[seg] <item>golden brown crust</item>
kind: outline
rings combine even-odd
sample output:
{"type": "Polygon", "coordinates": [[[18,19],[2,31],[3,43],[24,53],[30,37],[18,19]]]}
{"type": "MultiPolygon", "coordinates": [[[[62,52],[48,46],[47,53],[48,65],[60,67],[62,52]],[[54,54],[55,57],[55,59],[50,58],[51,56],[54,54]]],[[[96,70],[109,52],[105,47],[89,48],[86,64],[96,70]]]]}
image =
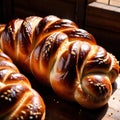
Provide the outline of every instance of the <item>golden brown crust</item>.
{"type": "Polygon", "coordinates": [[[45,106],[43,100],[39,94],[34,90],[33,90],[29,81],[25,76],[21,74],[15,65],[13,64],[11,59],[0,50],[0,119],[8,120],[19,119],[27,119],[42,120],[46,117],[44,116],[45,112],[45,106]]]}
{"type": "Polygon", "coordinates": [[[8,24],[1,34],[1,40],[0,45],[3,50],[18,64],[22,65],[22,69],[24,69],[23,66],[29,71],[32,72],[35,77],[41,82],[48,85],[51,85],[53,89],[57,94],[66,99],[73,101],[77,101],[81,105],[88,108],[97,108],[102,106],[106,104],[111,96],[112,90],[112,84],[118,76],[119,70],[119,64],[114,56],[109,53],[103,48],[97,45],[95,39],[91,34],[84,30],[78,28],[78,26],[73,22],[69,20],[65,19],[61,19],[55,16],[47,16],[43,18],[38,17],[34,16],[29,17],[22,21],[19,27],[15,28],[17,23],[22,20],[18,20],[18,22],[13,21],[8,24]],[[13,38],[16,38],[14,42],[14,48],[12,44],[13,42],[13,38]],[[12,34],[8,32],[11,28],[12,34]],[[8,44],[9,44],[10,51],[8,51],[8,44]],[[10,52],[13,50],[16,52],[14,53],[10,52]]]}

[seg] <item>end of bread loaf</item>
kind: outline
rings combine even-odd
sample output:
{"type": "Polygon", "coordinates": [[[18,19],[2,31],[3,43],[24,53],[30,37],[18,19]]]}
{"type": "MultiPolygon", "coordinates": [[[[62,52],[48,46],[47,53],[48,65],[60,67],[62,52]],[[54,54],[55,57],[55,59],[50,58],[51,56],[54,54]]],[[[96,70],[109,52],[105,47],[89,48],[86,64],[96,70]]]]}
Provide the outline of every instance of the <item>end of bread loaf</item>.
{"type": "Polygon", "coordinates": [[[94,75],[90,74],[92,75],[87,76],[84,78],[83,79],[81,84],[83,85],[78,85],[78,86],[74,94],[74,96],[77,102],[84,107],[91,109],[94,109],[99,108],[103,106],[108,103],[108,101],[112,93],[112,87],[108,77],[107,77],[104,75],[94,75]]]}
{"type": "Polygon", "coordinates": [[[90,109],[94,109],[99,108],[103,106],[108,103],[108,101],[112,94],[112,83],[115,81],[119,74],[119,64],[114,56],[106,51],[105,49],[100,46],[96,45],[92,45],[89,43],[80,41],[76,41],[74,42],[68,42],[65,48],[61,49],[61,50],[57,56],[57,58],[53,68],[51,72],[50,80],[53,90],[60,96],[68,100],[75,101],[76,101],[82,106],[90,109]]]}

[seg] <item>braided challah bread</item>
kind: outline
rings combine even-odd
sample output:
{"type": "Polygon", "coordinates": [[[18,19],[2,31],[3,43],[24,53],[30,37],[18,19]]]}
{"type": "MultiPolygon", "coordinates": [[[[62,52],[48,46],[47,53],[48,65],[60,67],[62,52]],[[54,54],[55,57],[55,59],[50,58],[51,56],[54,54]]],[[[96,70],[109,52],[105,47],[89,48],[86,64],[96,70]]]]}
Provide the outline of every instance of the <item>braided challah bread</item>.
{"type": "Polygon", "coordinates": [[[31,85],[29,81],[25,76],[21,74],[15,65],[13,64],[11,59],[0,50],[0,119],[5,120],[27,120],[31,119],[36,120],[44,120],[45,118],[45,105],[43,100],[39,94],[33,89],[32,90],[31,85]]]}
{"type": "Polygon", "coordinates": [[[119,66],[118,62],[115,57],[100,46],[96,45],[95,38],[91,34],[84,30],[78,28],[76,24],[69,20],[65,19],[61,19],[55,16],[50,15],[43,18],[35,16],[30,16],[23,20],[21,19],[16,19],[11,21],[6,25],[1,25],[0,31],[0,48],[12,58],[17,65],[21,66],[25,70],[32,73],[36,78],[40,82],[45,84],[51,86],[56,93],[63,98],[72,101],[77,101],[81,105],[87,108],[99,108],[107,103],[112,93],[112,84],[118,76],[119,72],[119,66]]]}

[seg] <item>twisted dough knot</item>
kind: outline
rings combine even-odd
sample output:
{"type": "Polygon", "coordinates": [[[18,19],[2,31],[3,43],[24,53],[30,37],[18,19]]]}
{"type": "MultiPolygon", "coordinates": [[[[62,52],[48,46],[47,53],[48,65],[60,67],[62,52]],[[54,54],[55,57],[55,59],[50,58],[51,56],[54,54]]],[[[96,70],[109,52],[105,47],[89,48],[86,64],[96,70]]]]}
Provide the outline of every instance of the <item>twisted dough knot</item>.
{"type": "Polygon", "coordinates": [[[64,98],[69,100],[76,101],[81,105],[88,108],[97,108],[102,106],[106,104],[112,92],[112,84],[118,76],[119,70],[119,65],[116,59],[113,55],[109,53],[103,48],[97,45],[95,40],[93,36],[85,30],[79,29],[75,23],[69,20],[65,19],[61,19],[55,16],[48,16],[43,18],[35,16],[31,16],[26,18],[25,20],[18,19],[14,20],[7,24],[4,30],[1,30],[1,38],[0,45],[3,51],[7,53],[17,64],[24,66],[28,71],[32,72],[35,77],[41,82],[51,86],[56,93],[64,98]]]}
{"type": "Polygon", "coordinates": [[[6,120],[11,120],[15,119],[17,120],[26,119],[43,120],[45,117],[45,106],[43,101],[41,97],[35,90],[31,88],[31,85],[27,78],[23,75],[19,73],[19,71],[16,66],[12,63],[11,59],[7,56],[0,50],[0,118],[6,120]]]}

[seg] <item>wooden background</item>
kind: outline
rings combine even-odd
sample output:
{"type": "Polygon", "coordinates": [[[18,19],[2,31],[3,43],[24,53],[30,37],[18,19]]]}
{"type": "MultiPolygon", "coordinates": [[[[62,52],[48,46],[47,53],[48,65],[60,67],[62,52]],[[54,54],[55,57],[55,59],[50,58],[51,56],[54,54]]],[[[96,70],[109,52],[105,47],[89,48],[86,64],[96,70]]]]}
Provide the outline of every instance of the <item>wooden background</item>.
{"type": "Polygon", "coordinates": [[[0,23],[6,23],[10,20],[14,18],[19,18],[17,17],[24,18],[28,16],[35,15],[37,15],[43,17],[51,14],[55,15],[61,18],[65,18],[73,20],[79,27],[85,29],[94,35],[98,44],[102,46],[108,51],[112,53],[120,60],[120,46],[119,48],[120,42],[120,8],[118,7],[110,6],[96,2],[96,0],[33,0],[1,0],[0,3],[0,23]]]}
{"type": "Polygon", "coordinates": [[[85,29],[86,29],[92,33],[95,37],[97,41],[98,44],[104,47],[108,51],[112,53],[120,60],[120,7],[111,6],[109,5],[95,2],[93,2],[87,5],[86,16],[86,20],[85,29]]]}
{"type": "Polygon", "coordinates": [[[74,21],[80,26],[82,27],[82,26],[85,22],[85,7],[87,0],[33,0],[2,0],[0,1],[1,9],[1,14],[0,21],[2,22],[6,22],[10,20],[11,19],[21,17],[19,18],[24,18],[28,16],[35,15],[37,15],[43,17],[47,15],[55,15],[62,18],[66,18],[70,19],[74,21]]]}
{"type": "MultiPolygon", "coordinates": [[[[24,18],[31,15],[37,15],[43,17],[50,14],[57,15],[58,17],[71,19],[79,25],[79,27],[87,30],[94,35],[96,39],[98,44],[104,47],[104,48],[112,53],[120,60],[120,8],[117,8],[113,6],[109,6],[109,8],[107,5],[95,2],[95,0],[41,0],[0,0],[0,23],[6,23],[10,20],[14,18],[24,18]]],[[[51,89],[47,88],[45,90],[39,87],[35,82],[32,84],[34,88],[38,90],[44,99],[46,104],[47,108],[46,120],[55,120],[57,117],[57,120],[120,120],[120,77],[119,77],[116,82],[113,86],[114,90],[113,94],[108,104],[102,108],[98,110],[88,110],[81,107],[78,104],[74,103],[70,103],[66,101],[62,100],[57,96],[54,93],[51,89]]]]}

